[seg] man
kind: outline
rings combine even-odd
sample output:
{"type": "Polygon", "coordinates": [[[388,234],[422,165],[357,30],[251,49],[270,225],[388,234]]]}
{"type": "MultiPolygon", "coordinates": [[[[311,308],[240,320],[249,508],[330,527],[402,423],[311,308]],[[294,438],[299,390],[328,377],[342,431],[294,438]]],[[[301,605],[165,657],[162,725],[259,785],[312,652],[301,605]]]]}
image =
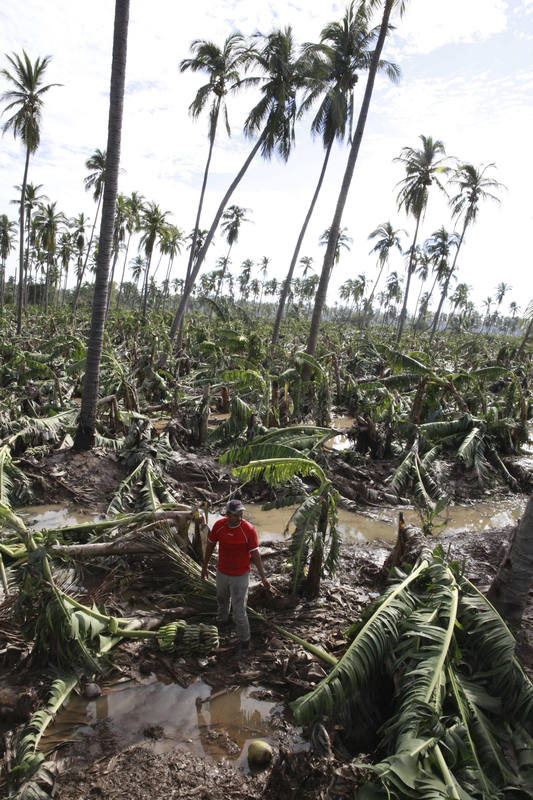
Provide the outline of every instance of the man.
{"type": "Polygon", "coordinates": [[[248,650],[250,645],[250,629],[246,609],[249,581],[250,559],[258,570],[264,588],[270,591],[270,585],[265,575],[258,547],[257,533],[254,527],[243,519],[244,506],[240,500],[234,499],[229,501],[226,507],[226,516],[215,522],[209,534],[202,571],[202,578],[207,579],[208,564],[218,542],[218,565],[216,579],[217,601],[218,606],[217,625],[222,626],[228,622],[231,605],[235,625],[241,651],[248,650]]]}

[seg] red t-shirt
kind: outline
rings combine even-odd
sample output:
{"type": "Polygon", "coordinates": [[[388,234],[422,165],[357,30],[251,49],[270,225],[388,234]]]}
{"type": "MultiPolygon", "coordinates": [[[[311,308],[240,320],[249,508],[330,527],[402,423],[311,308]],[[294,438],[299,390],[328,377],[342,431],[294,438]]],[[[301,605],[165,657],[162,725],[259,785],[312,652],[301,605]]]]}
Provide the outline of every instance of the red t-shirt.
{"type": "Polygon", "coordinates": [[[258,548],[257,532],[253,526],[244,520],[235,528],[229,527],[227,518],[222,518],[215,522],[208,537],[211,542],[218,543],[218,570],[224,574],[236,576],[244,574],[250,570],[250,552],[258,548]]]}

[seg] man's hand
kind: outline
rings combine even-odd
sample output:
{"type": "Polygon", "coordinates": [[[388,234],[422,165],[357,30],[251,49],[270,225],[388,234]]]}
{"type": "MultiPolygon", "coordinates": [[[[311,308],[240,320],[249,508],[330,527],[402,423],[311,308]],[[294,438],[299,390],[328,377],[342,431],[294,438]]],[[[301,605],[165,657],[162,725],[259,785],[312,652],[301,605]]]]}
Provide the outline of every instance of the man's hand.
{"type": "Polygon", "coordinates": [[[205,563],[202,567],[202,569],[201,576],[202,580],[207,580],[208,574],[208,568],[206,564],[205,563]]]}
{"type": "Polygon", "coordinates": [[[261,579],[261,582],[263,586],[267,591],[271,591],[271,587],[269,582],[266,576],[261,579]]]}

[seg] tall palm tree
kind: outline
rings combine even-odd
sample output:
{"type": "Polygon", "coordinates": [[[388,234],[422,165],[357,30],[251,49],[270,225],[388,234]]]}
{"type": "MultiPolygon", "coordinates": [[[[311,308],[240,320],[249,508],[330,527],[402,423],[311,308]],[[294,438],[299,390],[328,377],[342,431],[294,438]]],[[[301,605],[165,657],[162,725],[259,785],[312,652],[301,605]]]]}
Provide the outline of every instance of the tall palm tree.
{"type": "Polygon", "coordinates": [[[448,293],[450,281],[454,273],[454,268],[456,264],[455,257],[451,266],[449,262],[450,256],[453,248],[457,249],[459,241],[459,237],[457,233],[449,233],[442,225],[425,243],[426,251],[431,262],[434,266],[438,282],[442,285],[441,295],[438,307],[434,316],[430,338],[431,342],[434,335],[437,330],[443,305],[448,293]]]}
{"type": "Polygon", "coordinates": [[[182,246],[185,238],[183,232],[176,226],[168,223],[164,230],[162,239],[160,243],[160,248],[162,255],[168,256],[169,260],[165,277],[163,283],[165,288],[163,294],[163,308],[165,305],[170,283],[170,275],[175,257],[181,252],[182,246]]]}
{"type": "Polygon", "coordinates": [[[223,261],[221,272],[215,296],[215,301],[218,297],[221,286],[224,280],[232,247],[238,240],[241,223],[251,221],[245,217],[246,213],[249,209],[234,205],[230,205],[222,215],[221,228],[225,236],[228,247],[228,251],[223,261]]]}
{"type": "Polygon", "coordinates": [[[167,219],[168,211],[163,212],[157,203],[149,201],[141,212],[140,226],[142,231],[140,241],[140,246],[143,250],[146,258],[144,283],[143,288],[143,298],[142,311],[143,319],[146,319],[150,267],[154,248],[157,242],[159,244],[164,240],[166,228],[168,224],[167,219]]]}
{"type": "Polygon", "coordinates": [[[46,264],[45,295],[44,299],[45,307],[45,314],[48,310],[50,279],[57,247],[57,238],[60,225],[66,224],[67,220],[64,214],[56,210],[56,202],[40,206],[35,218],[36,226],[38,234],[40,246],[46,255],[46,264]]]}
{"type": "MultiPolygon", "coordinates": [[[[322,31],[320,44],[305,44],[304,49],[307,60],[306,92],[299,114],[305,113],[320,99],[320,105],[311,125],[312,135],[321,137],[325,153],[317,184],[297,239],[278,306],[272,337],[273,346],[277,341],[286,299],[301,247],[322,186],[334,141],[343,141],[347,136],[351,144],[354,110],[354,96],[359,72],[372,66],[373,45],[379,35],[379,28],[368,29],[368,10],[363,2],[356,8],[353,1],[348,5],[341,21],[328,23],[322,31]]],[[[391,80],[398,81],[400,69],[394,64],[379,59],[376,69],[385,71],[391,80]]]]}
{"type": "Polygon", "coordinates": [[[24,171],[20,197],[19,220],[19,271],[17,333],[21,334],[24,287],[24,225],[25,219],[24,208],[30,156],[37,151],[40,143],[40,125],[43,96],[51,88],[60,84],[43,85],[44,74],[52,56],[38,57],[33,64],[24,50],[21,57],[15,53],[6,56],[11,68],[3,68],[0,73],[8,82],[11,88],[4,92],[1,99],[8,102],[3,112],[10,115],[2,127],[3,132],[12,131],[15,138],[20,138],[26,150],[24,171]]]}
{"type": "Polygon", "coordinates": [[[105,184],[103,194],[102,216],[100,232],[91,325],[87,349],[86,368],[83,385],[82,400],[79,422],[75,435],[74,448],[78,450],[88,450],[94,446],[96,422],[96,412],[99,387],[100,365],[102,351],[107,304],[108,277],[115,218],[115,208],[118,186],[126,64],[129,11],[129,0],[116,0],[115,9],[107,149],[105,184]]]}
{"type": "MultiPolygon", "coordinates": [[[[58,252],[62,270],[64,274],[64,278],[63,289],[61,299],[61,305],[64,305],[70,264],[70,261],[75,251],[75,241],[74,243],[72,232],[66,229],[60,236],[58,252]]],[[[59,284],[58,289],[58,302],[61,290],[61,289],[59,284]]]]}
{"type": "Polygon", "coordinates": [[[208,133],[209,146],[199,199],[186,274],[186,284],[189,280],[196,255],[196,245],[209,171],[220,116],[222,112],[227,133],[231,135],[226,100],[227,94],[237,92],[241,87],[241,70],[246,56],[246,48],[243,36],[237,31],[226,38],[222,48],[210,41],[198,39],[192,42],[191,49],[194,54],[192,58],[184,59],[180,64],[180,72],[188,71],[204,73],[209,81],[201,86],[188,110],[193,118],[198,118],[210,101],[208,133]]]}
{"type": "Polygon", "coordinates": [[[503,281],[498,284],[496,291],[496,301],[499,308],[505,296],[512,288],[510,285],[503,281]]]}
{"type": "Polygon", "coordinates": [[[377,253],[378,259],[378,274],[365,305],[366,309],[365,320],[371,312],[373,298],[384,268],[387,264],[390,256],[390,252],[394,247],[401,253],[402,249],[400,239],[400,234],[406,232],[402,229],[394,230],[389,220],[379,226],[369,234],[369,239],[377,239],[376,243],[369,254],[377,253]]]}
{"type": "Polygon", "coordinates": [[[5,274],[7,257],[14,248],[14,236],[16,229],[16,223],[8,219],[7,215],[3,214],[0,217],[0,315],[3,315],[4,307],[5,285],[5,274]]]}
{"type": "MultiPolygon", "coordinates": [[[[30,255],[32,232],[32,217],[33,211],[39,204],[43,204],[49,198],[44,194],[39,194],[42,188],[42,184],[35,185],[27,182],[25,194],[25,221],[26,241],[24,259],[24,288],[25,286],[23,306],[26,307],[28,278],[28,274],[30,267],[30,255]]],[[[10,201],[20,208],[20,199],[10,201]]],[[[22,186],[15,186],[20,195],[22,186]]]]}
{"type": "Polygon", "coordinates": [[[143,206],[144,200],[143,196],[134,191],[126,200],[126,217],[125,224],[128,237],[126,245],[121,278],[116,307],[119,308],[120,304],[129,249],[132,235],[140,230],[140,214],[143,206]]]}
{"type": "MultiPolygon", "coordinates": [[[[347,199],[365,127],[373,91],[376,75],[380,64],[382,51],[389,28],[389,23],[392,12],[395,7],[399,7],[400,15],[404,11],[406,0],[368,0],[367,7],[371,10],[382,6],[383,10],[377,40],[372,56],[363,98],[354,135],[352,141],[342,182],[332,222],[329,229],[330,235],[317,290],[306,348],[306,352],[311,355],[315,354],[321,318],[326,299],[329,282],[335,260],[335,251],[343,214],[347,199]]],[[[312,369],[308,364],[304,366],[303,373],[303,378],[309,380],[312,369]]]]}
{"type": "Polygon", "coordinates": [[[470,287],[465,283],[459,283],[456,287],[453,293],[450,297],[451,309],[446,325],[447,329],[458,308],[466,309],[468,301],[468,296],[470,287]]]}
{"type": "Polygon", "coordinates": [[[86,191],[92,191],[93,195],[93,199],[97,204],[95,216],[84,260],[78,279],[73,300],[73,317],[75,315],[80,291],[90,255],[96,226],[102,201],[105,182],[106,164],[106,150],[95,149],[97,150],[85,162],[86,169],[91,170],[84,180],[84,186],[86,191]]]}
{"type": "Polygon", "coordinates": [[[289,157],[294,140],[294,127],[296,115],[296,91],[303,84],[304,66],[302,58],[296,56],[292,31],[290,27],[283,30],[277,30],[268,35],[256,34],[256,45],[247,51],[247,62],[259,68],[265,76],[245,78],[241,83],[261,84],[262,99],[250,112],[245,122],[244,131],[247,136],[257,136],[256,141],[240,170],[230,185],[220,204],[210,227],[205,241],[187,281],[171,330],[172,337],[176,334],[183,318],[189,297],[223,213],[232,195],[258,152],[268,160],[276,151],[284,161],[289,157]]]}
{"type": "Polygon", "coordinates": [[[238,278],[239,288],[241,299],[244,298],[245,300],[248,296],[248,289],[251,277],[251,272],[254,266],[254,262],[250,259],[246,259],[241,265],[241,270],[240,274],[238,278]]]}
{"type": "Polygon", "coordinates": [[[458,220],[462,218],[463,224],[451,270],[455,271],[457,259],[468,227],[476,221],[479,210],[480,200],[490,200],[499,203],[500,199],[492,192],[506,187],[492,178],[486,176],[486,171],[496,166],[492,163],[477,168],[470,164],[463,164],[454,170],[450,178],[450,183],[458,187],[458,192],[449,201],[453,218],[458,220]]]}
{"type": "Polygon", "coordinates": [[[77,283],[82,272],[83,264],[83,257],[85,246],[85,239],[86,229],[89,224],[89,220],[82,211],[78,216],[72,219],[70,223],[72,238],[77,255],[76,271],[77,283]]]}
{"type": "Polygon", "coordinates": [[[412,215],[415,220],[415,230],[410,252],[407,268],[407,276],[402,309],[400,317],[397,335],[397,343],[401,338],[407,313],[407,306],[415,252],[420,223],[424,215],[428,202],[429,186],[434,185],[445,191],[439,179],[440,175],[448,171],[448,167],[443,163],[446,157],[443,143],[439,140],[435,140],[430,136],[421,135],[422,148],[418,149],[410,147],[403,148],[401,154],[395,160],[400,162],[405,166],[406,177],[399,182],[401,187],[398,196],[398,205],[399,209],[403,208],[408,216],[412,215]]]}
{"type": "Polygon", "coordinates": [[[111,272],[109,280],[107,303],[107,309],[106,314],[108,313],[113,289],[114,275],[119,254],[124,242],[126,234],[126,225],[128,214],[127,199],[124,195],[119,193],[116,200],[115,213],[115,220],[113,233],[112,248],[111,254],[112,258],[111,272]]]}

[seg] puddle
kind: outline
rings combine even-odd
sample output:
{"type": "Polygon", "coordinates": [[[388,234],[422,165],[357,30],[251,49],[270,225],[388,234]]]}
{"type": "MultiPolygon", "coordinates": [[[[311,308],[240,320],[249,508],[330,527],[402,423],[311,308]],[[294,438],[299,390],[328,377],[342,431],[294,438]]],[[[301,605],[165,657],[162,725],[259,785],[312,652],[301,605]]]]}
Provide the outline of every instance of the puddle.
{"type": "MultiPolygon", "coordinates": [[[[259,737],[277,747],[282,734],[285,743],[287,739],[283,705],[260,698],[267,692],[261,687],[230,687],[226,690],[214,690],[199,678],[187,688],[160,680],[146,684],[124,683],[105,688],[101,697],[91,702],[75,694],[41,740],[40,749],[47,753],[68,742],[87,744],[84,756],[92,758],[100,736],[119,750],[135,744],[144,744],[158,754],[167,752],[180,745],[197,755],[216,761],[222,759],[230,761],[241,770],[248,772],[247,756],[248,742],[259,737]]],[[[308,746],[296,728],[292,731],[289,742],[293,749],[304,749],[308,746]]]]}
{"type": "Polygon", "coordinates": [[[48,505],[26,506],[19,509],[15,509],[15,513],[23,519],[27,527],[33,530],[54,530],[58,528],[78,525],[105,519],[103,515],[88,511],[78,507],[72,506],[65,507],[64,505],[57,504],[55,505],[48,505]]]}
{"type": "MultiPolygon", "coordinates": [[[[449,533],[500,528],[514,525],[521,518],[527,502],[527,496],[514,496],[496,501],[480,501],[468,506],[451,505],[437,522],[445,522],[444,529],[449,533]]],[[[342,540],[346,543],[362,543],[374,540],[394,542],[396,538],[399,511],[403,511],[405,521],[409,524],[420,526],[420,519],[416,507],[394,507],[379,508],[367,514],[360,514],[338,509],[338,526],[342,540]]],[[[284,541],[283,532],[287,523],[296,506],[263,511],[259,505],[247,504],[245,516],[257,529],[260,542],[264,544],[270,541],[284,541]]]]}
{"type": "MultiPolygon", "coordinates": [[[[353,446],[353,441],[346,434],[339,434],[326,442],[325,447],[330,449],[339,450],[339,451],[348,449],[353,446]]],[[[354,425],[354,417],[344,416],[342,417],[333,417],[331,423],[331,428],[338,430],[349,429],[354,425]]]]}

